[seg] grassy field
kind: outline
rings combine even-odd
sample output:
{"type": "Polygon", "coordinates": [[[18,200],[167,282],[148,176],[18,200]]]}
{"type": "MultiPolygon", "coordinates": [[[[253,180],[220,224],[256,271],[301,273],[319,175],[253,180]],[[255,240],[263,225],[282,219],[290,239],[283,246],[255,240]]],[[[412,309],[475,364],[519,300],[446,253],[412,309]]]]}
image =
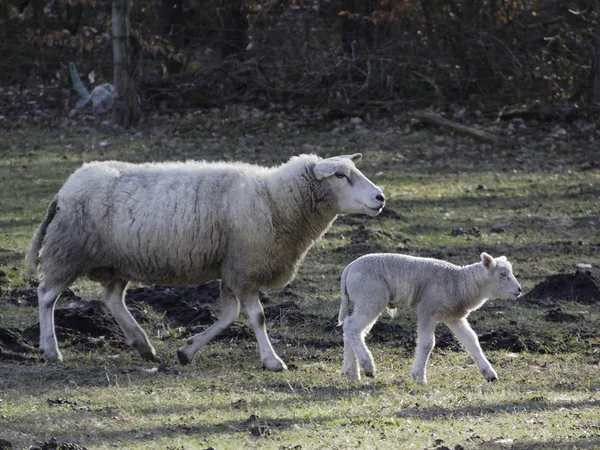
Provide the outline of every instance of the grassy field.
{"type": "MultiPolygon", "coordinates": [[[[7,300],[14,289],[32,287],[35,282],[23,265],[24,252],[51,199],[69,175],[84,162],[98,159],[147,160],[224,159],[276,165],[299,153],[316,153],[322,156],[362,152],[361,170],[383,189],[389,201],[385,213],[376,218],[340,217],[324,238],[313,247],[288,293],[265,292],[268,307],[294,298],[303,318],[281,316],[267,325],[276,350],[291,368],[287,373],[271,373],[262,369],[253,337],[216,341],[203,348],[188,367],[176,364],[179,331],[154,327],[156,321],[143,324],[162,360],[162,365],[143,362],[133,350],[108,347],[90,350],[63,342],[64,364],[0,359],[0,436],[17,448],[56,448],[60,442],[87,448],[160,449],[369,449],[600,449],[600,297],[586,304],[571,296],[548,302],[492,300],[470,316],[474,328],[482,337],[482,346],[500,376],[496,383],[485,383],[470,358],[441,324],[437,329],[438,343],[428,367],[428,385],[410,382],[416,318],[407,310],[393,320],[385,318],[375,327],[369,341],[379,368],[377,378],[349,384],[342,373],[342,334],[334,325],[339,303],[339,276],[344,266],[365,252],[388,251],[443,258],[460,265],[477,261],[481,252],[508,256],[526,293],[555,274],[575,274],[577,264],[590,264],[596,276],[600,265],[600,168],[596,124],[549,125],[532,123],[514,127],[506,123],[487,124],[490,130],[510,136],[508,145],[490,146],[437,129],[419,128],[401,120],[325,123],[280,114],[267,116],[228,110],[150,120],[133,133],[118,132],[98,124],[72,121],[63,127],[35,128],[17,124],[4,128],[0,151],[0,290],[0,327],[22,330],[38,322],[37,309],[7,300]],[[558,310],[575,320],[549,320],[551,310],[558,310]]],[[[71,288],[85,300],[98,299],[97,285],[82,279],[71,288]]]]}

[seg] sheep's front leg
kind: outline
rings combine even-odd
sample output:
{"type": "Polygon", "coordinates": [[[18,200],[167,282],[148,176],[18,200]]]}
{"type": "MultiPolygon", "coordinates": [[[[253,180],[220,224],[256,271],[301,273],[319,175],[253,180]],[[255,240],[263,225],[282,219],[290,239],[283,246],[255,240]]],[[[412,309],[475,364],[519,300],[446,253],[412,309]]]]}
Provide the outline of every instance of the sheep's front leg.
{"type": "Polygon", "coordinates": [[[466,318],[445,321],[446,324],[471,355],[477,366],[480,372],[487,381],[495,381],[498,377],[492,366],[483,353],[479,343],[477,335],[471,327],[466,318]]]}
{"type": "Polygon", "coordinates": [[[54,307],[59,295],[62,291],[61,287],[48,287],[44,280],[38,287],[38,297],[40,324],[40,340],[39,345],[41,356],[45,359],[63,361],[62,355],[58,348],[54,324],[54,307]]]}
{"type": "Polygon", "coordinates": [[[272,346],[266,331],[266,320],[263,308],[258,297],[258,292],[243,299],[243,304],[255,333],[258,343],[261,361],[265,368],[272,371],[280,371],[287,370],[287,366],[275,352],[272,346]]]}
{"type": "Polygon", "coordinates": [[[428,316],[419,312],[418,317],[417,344],[416,354],[411,376],[413,380],[424,383],[427,383],[426,372],[426,366],[430,355],[435,345],[435,329],[437,322],[437,318],[435,317],[428,316]]]}
{"type": "Polygon", "coordinates": [[[133,317],[125,305],[124,294],[128,282],[124,280],[114,280],[103,284],[104,289],[102,299],[110,312],[122,330],[131,346],[138,351],[142,358],[153,361],[156,361],[156,352],[154,348],[150,343],[146,334],[133,317]]]}
{"type": "Polygon", "coordinates": [[[199,349],[227,328],[239,317],[240,307],[239,300],[229,288],[222,282],[221,289],[221,313],[218,320],[203,332],[195,335],[187,340],[185,345],[178,349],[177,354],[179,362],[183,365],[188,364],[193,358],[199,349]]]}

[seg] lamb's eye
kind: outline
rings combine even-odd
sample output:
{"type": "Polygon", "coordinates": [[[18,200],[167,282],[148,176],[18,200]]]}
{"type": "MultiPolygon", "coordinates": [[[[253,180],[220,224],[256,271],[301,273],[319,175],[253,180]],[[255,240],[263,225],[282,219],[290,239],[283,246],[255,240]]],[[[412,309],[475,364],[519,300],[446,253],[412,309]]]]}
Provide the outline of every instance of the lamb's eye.
{"type": "Polygon", "coordinates": [[[346,178],[346,175],[342,173],[335,173],[335,175],[336,177],[341,179],[342,178],[346,178]]]}
{"type": "Polygon", "coordinates": [[[501,276],[504,278],[505,278],[509,275],[505,272],[504,272],[500,274],[502,275],[501,276]]]}

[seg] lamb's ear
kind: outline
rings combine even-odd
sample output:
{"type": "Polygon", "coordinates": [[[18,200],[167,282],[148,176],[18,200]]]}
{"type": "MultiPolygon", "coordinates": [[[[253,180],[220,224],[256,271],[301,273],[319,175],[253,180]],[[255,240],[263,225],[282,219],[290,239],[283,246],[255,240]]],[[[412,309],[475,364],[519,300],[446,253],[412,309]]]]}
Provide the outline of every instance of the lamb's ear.
{"type": "Polygon", "coordinates": [[[313,171],[315,176],[317,180],[321,180],[325,178],[329,177],[336,173],[337,170],[341,167],[341,163],[326,159],[317,162],[314,167],[313,171]]]}
{"type": "Polygon", "coordinates": [[[497,260],[502,262],[506,262],[507,260],[506,256],[502,255],[504,256],[498,256],[500,257],[496,258],[497,260]]]}
{"type": "Polygon", "coordinates": [[[491,270],[495,267],[496,263],[495,259],[490,255],[485,252],[484,252],[479,256],[481,256],[481,260],[483,265],[487,270],[491,270]]]}

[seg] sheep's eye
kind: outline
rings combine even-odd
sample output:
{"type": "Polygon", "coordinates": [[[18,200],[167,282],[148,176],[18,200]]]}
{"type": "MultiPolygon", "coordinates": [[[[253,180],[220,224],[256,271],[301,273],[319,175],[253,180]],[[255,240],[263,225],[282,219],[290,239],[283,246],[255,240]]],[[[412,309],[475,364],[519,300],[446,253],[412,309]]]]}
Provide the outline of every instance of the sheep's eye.
{"type": "Polygon", "coordinates": [[[341,179],[342,178],[346,178],[346,175],[342,173],[335,173],[335,175],[336,177],[341,179]]]}
{"type": "Polygon", "coordinates": [[[505,278],[509,275],[505,272],[504,272],[500,274],[502,275],[501,276],[505,278]]]}

